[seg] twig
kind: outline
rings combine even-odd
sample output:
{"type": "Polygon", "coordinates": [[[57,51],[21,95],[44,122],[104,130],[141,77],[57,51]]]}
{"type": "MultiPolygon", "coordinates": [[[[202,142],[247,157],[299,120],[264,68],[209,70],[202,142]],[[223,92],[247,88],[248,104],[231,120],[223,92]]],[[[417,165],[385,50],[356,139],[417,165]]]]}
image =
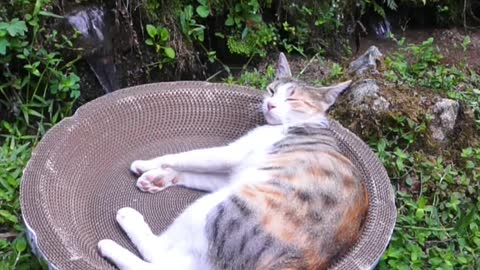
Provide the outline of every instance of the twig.
{"type": "Polygon", "coordinates": [[[282,0],[279,0],[277,5],[276,14],[275,14],[277,18],[277,22],[278,22],[282,19],[280,18],[281,16],[281,10],[282,4],[282,0]]]}
{"type": "Polygon", "coordinates": [[[300,72],[297,77],[301,76],[311,64],[314,60],[319,54],[319,52],[317,52],[310,60],[300,72]]]}
{"type": "Polygon", "coordinates": [[[0,239],[5,239],[17,237],[18,234],[16,233],[0,233],[0,239]]]}
{"type": "Polygon", "coordinates": [[[455,229],[456,228],[440,228],[424,227],[414,226],[410,226],[406,225],[408,226],[397,226],[398,229],[412,229],[417,230],[434,231],[451,231],[455,229]]]}
{"type": "Polygon", "coordinates": [[[403,33],[406,32],[408,25],[408,24],[411,19],[412,18],[407,18],[405,22],[405,23],[400,26],[402,30],[403,33]]]}
{"type": "Polygon", "coordinates": [[[449,238],[451,239],[439,240],[426,240],[425,243],[431,245],[440,244],[444,244],[452,241],[455,239],[453,239],[449,238]]]}
{"type": "Polygon", "coordinates": [[[475,21],[480,22],[480,18],[475,15],[473,11],[471,4],[469,10],[470,15],[475,21]]]}
{"type": "Polygon", "coordinates": [[[205,80],[208,82],[210,81],[223,72],[225,70],[219,70],[219,71],[212,75],[208,78],[205,80]]]}
{"type": "Polygon", "coordinates": [[[243,66],[242,69],[244,70],[248,69],[247,68],[254,56],[254,53],[243,66]]]}
{"type": "Polygon", "coordinates": [[[357,20],[357,22],[356,22],[361,28],[364,34],[368,34],[368,33],[366,28],[361,21],[357,20]]]}

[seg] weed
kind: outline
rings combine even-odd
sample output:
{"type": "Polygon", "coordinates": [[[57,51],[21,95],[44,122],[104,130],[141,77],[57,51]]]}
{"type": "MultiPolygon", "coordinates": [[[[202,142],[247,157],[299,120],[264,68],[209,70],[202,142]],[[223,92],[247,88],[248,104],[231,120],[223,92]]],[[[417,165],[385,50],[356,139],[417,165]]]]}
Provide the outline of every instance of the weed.
{"type": "Polygon", "coordinates": [[[203,42],[205,36],[204,32],[206,27],[204,25],[197,23],[194,17],[193,6],[188,4],[179,14],[179,18],[180,28],[182,32],[185,37],[191,41],[189,42],[196,41],[203,42]]]}
{"type": "Polygon", "coordinates": [[[463,49],[463,51],[467,51],[471,44],[471,40],[470,36],[466,35],[468,36],[465,36],[461,44],[461,45],[463,49]]]}
{"type": "Polygon", "coordinates": [[[22,134],[17,126],[13,126],[2,120],[2,126],[8,125],[9,134],[0,139],[4,141],[0,151],[0,233],[9,237],[0,237],[0,269],[40,269],[39,265],[30,253],[24,233],[24,229],[18,218],[20,210],[18,191],[23,169],[30,157],[32,148],[39,137],[22,134]],[[3,228],[8,228],[7,232],[3,228]]]}
{"type": "Polygon", "coordinates": [[[145,43],[150,46],[154,47],[156,53],[160,55],[160,61],[156,63],[159,69],[162,69],[164,65],[172,63],[175,58],[175,52],[172,48],[167,45],[170,39],[170,35],[168,29],[162,26],[158,26],[156,27],[150,24],[146,24],[146,28],[149,38],[146,39],[145,43]]]}
{"type": "Polygon", "coordinates": [[[254,30],[247,27],[243,29],[241,36],[233,35],[229,37],[228,36],[227,45],[230,51],[230,52],[250,57],[251,58],[256,57],[254,56],[266,57],[267,53],[267,49],[276,44],[277,38],[277,33],[275,28],[271,25],[262,23],[256,26],[259,27],[255,30],[254,30]]]}
{"type": "Polygon", "coordinates": [[[211,13],[208,4],[207,0],[198,0],[199,5],[197,6],[196,11],[199,16],[203,18],[207,18],[211,13]]]}
{"type": "MultiPolygon", "coordinates": [[[[388,171],[396,187],[398,214],[397,224],[389,247],[379,265],[379,269],[477,269],[480,265],[477,254],[480,254],[480,233],[478,228],[480,223],[478,192],[480,192],[480,173],[478,155],[480,149],[476,143],[479,138],[471,138],[471,146],[464,149],[450,149],[450,156],[455,152],[461,152],[459,160],[443,154],[435,155],[424,150],[418,143],[425,135],[428,118],[414,120],[405,115],[398,117],[394,117],[396,124],[387,126],[386,137],[379,139],[370,138],[372,146],[377,152],[388,171]]],[[[478,83],[478,75],[471,71],[441,64],[442,56],[431,38],[419,44],[404,45],[404,40],[397,41],[401,49],[386,59],[387,67],[385,74],[386,79],[400,84],[405,83],[414,88],[429,88],[449,97],[462,102],[474,112],[478,128],[479,117],[478,112],[479,98],[475,87],[478,83]],[[466,85],[461,92],[456,89],[459,84],[466,85]]]]}
{"type": "MultiPolygon", "coordinates": [[[[203,49],[207,56],[210,62],[219,61],[216,57],[216,52],[208,50],[203,44],[205,39],[205,32],[206,26],[197,22],[197,20],[193,11],[194,10],[192,5],[186,5],[179,13],[179,18],[180,28],[183,34],[192,45],[194,43],[199,45],[203,49]]],[[[199,0],[200,5],[196,8],[197,15],[202,18],[209,17],[210,11],[206,12],[208,7],[206,1],[199,0]]]]}
{"type": "Polygon", "coordinates": [[[275,75],[275,69],[272,65],[268,65],[264,73],[262,73],[256,70],[252,71],[246,71],[241,74],[238,78],[234,78],[233,76],[229,76],[226,81],[227,83],[232,84],[236,84],[249,86],[258,89],[265,90],[268,84],[274,79],[275,75]]]}
{"type": "MultiPolygon", "coordinates": [[[[268,49],[276,45],[278,37],[278,31],[272,24],[268,24],[263,21],[261,14],[261,7],[258,0],[250,0],[245,2],[241,1],[231,7],[224,24],[229,28],[230,32],[228,36],[226,36],[227,41],[227,45],[231,53],[243,55],[252,58],[256,56],[265,57],[268,49]]],[[[224,37],[226,35],[218,35],[224,37]]]]}
{"type": "Polygon", "coordinates": [[[0,111],[2,120],[0,122],[0,140],[2,144],[0,151],[0,269],[40,269],[40,266],[32,256],[26,242],[23,225],[21,226],[19,216],[20,209],[18,191],[23,170],[39,138],[52,126],[66,116],[70,115],[74,100],[79,97],[79,77],[75,74],[74,64],[81,58],[76,58],[68,61],[62,57],[61,50],[72,48],[72,43],[70,39],[54,30],[45,28],[45,19],[62,18],[48,11],[48,1],[34,1],[34,5],[29,1],[8,1],[0,7],[0,53],[0,64],[2,71],[0,75],[0,111]]]}

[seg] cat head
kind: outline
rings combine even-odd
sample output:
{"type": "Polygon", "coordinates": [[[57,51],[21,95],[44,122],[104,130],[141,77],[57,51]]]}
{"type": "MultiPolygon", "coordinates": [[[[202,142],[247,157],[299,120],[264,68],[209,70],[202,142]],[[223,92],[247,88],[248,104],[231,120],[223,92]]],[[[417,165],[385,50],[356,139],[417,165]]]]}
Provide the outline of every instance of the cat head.
{"type": "Polygon", "coordinates": [[[276,77],[273,82],[267,86],[267,94],[262,105],[262,109],[267,122],[272,125],[278,125],[282,124],[291,125],[306,122],[316,122],[327,121],[327,111],[334,103],[339,94],[341,93],[351,85],[351,80],[336,85],[325,87],[316,87],[308,86],[302,82],[294,79],[291,73],[290,67],[284,54],[280,53],[277,65],[276,77]]]}

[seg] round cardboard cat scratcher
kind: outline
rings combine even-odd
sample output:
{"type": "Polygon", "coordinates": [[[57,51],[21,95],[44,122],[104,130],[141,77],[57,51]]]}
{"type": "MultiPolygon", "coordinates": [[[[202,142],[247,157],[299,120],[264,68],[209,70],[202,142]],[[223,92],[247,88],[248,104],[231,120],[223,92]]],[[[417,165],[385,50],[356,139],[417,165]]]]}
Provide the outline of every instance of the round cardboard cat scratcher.
{"type": "MultiPolygon", "coordinates": [[[[115,213],[120,208],[128,206],[140,211],[156,233],[160,233],[191,203],[203,193],[175,186],[156,194],[141,193],[135,186],[136,178],[128,170],[130,163],[137,159],[148,159],[164,154],[184,151],[197,148],[223,145],[239,137],[264,121],[259,106],[263,95],[258,91],[238,86],[200,82],[176,82],[145,85],[116,91],[80,107],[74,116],[62,121],[48,132],[37,147],[24,173],[21,189],[21,205],[30,243],[35,253],[47,262],[51,269],[115,269],[99,255],[96,248],[98,240],[106,238],[113,239],[133,251],[133,247],[115,222],[115,213]]],[[[342,150],[359,168],[367,185],[370,198],[370,207],[362,236],[352,249],[331,268],[352,270],[373,268],[386,248],[392,233],[396,218],[393,192],[386,171],[375,155],[364,142],[333,120],[330,130],[337,139],[342,150]]]]}

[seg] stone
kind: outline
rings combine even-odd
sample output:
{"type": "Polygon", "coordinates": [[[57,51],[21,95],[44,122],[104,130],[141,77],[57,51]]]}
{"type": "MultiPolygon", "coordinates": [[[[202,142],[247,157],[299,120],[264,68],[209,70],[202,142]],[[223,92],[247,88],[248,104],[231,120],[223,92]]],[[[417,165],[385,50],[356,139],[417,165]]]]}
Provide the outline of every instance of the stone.
{"type": "Polygon", "coordinates": [[[390,102],[383,97],[379,97],[373,101],[372,109],[376,112],[385,112],[389,111],[390,107],[390,102]]]}
{"type": "Polygon", "coordinates": [[[465,92],[467,89],[467,84],[463,83],[459,83],[455,90],[457,92],[465,92]]]}
{"type": "Polygon", "coordinates": [[[364,111],[371,110],[378,113],[388,111],[390,107],[390,102],[383,97],[379,96],[379,87],[375,79],[366,79],[358,82],[351,87],[350,92],[350,103],[352,107],[356,107],[364,111]],[[368,102],[371,101],[371,103],[368,102]]]}
{"type": "Polygon", "coordinates": [[[379,87],[376,82],[376,80],[370,79],[366,79],[360,81],[352,86],[350,91],[351,95],[351,104],[355,106],[355,105],[359,105],[365,102],[367,98],[376,98],[378,97],[379,87]]]}
{"type": "Polygon", "coordinates": [[[459,110],[459,103],[456,101],[450,99],[442,98],[432,106],[431,110],[433,114],[433,118],[430,125],[431,135],[433,139],[440,143],[444,143],[453,130],[456,123],[457,118],[459,110]]]}
{"type": "Polygon", "coordinates": [[[383,56],[383,55],[376,46],[371,46],[367,51],[358,58],[352,62],[351,62],[349,66],[350,72],[356,74],[356,75],[360,75],[368,71],[370,71],[373,73],[378,73],[377,68],[377,61],[380,61],[383,56]]]}

